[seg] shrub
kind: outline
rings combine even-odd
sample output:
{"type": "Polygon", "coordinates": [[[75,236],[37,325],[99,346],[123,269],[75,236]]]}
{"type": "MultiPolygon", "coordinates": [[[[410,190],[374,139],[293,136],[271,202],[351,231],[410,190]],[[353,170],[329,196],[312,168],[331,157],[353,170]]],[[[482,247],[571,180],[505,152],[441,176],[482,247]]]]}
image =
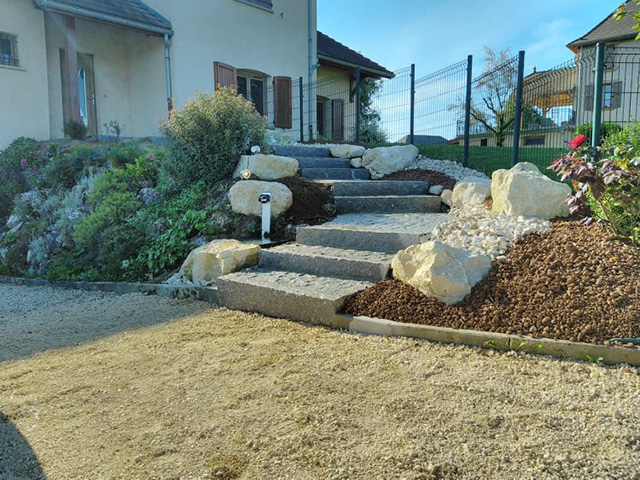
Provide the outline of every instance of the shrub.
{"type": "MultiPolygon", "coordinates": [[[[605,122],[601,124],[601,139],[604,140],[611,135],[622,131],[622,128],[619,124],[610,122],[605,122]]],[[[592,127],[592,123],[587,123],[576,126],[576,136],[584,135],[587,139],[587,144],[591,144],[592,127]]]]}
{"type": "Polygon", "coordinates": [[[561,180],[572,180],[575,193],[568,200],[571,212],[589,214],[584,223],[590,223],[593,217],[609,224],[616,234],[630,239],[640,246],[640,156],[635,156],[638,151],[634,146],[640,144],[640,128],[636,125],[613,137],[619,140],[627,138],[628,142],[614,146],[610,140],[605,141],[604,147],[600,148],[589,147],[586,143],[586,138],[583,134],[575,139],[566,155],[554,161],[550,168],[561,176],[561,180]]]}
{"type": "Polygon", "coordinates": [[[64,124],[64,129],[63,129],[65,136],[75,140],[82,140],[86,138],[88,134],[88,129],[86,125],[82,122],[72,120],[64,124]]]}
{"type": "Polygon", "coordinates": [[[181,188],[203,179],[209,186],[231,175],[241,154],[247,153],[252,145],[262,145],[266,132],[266,119],[259,115],[251,103],[247,101],[232,88],[222,88],[211,94],[198,92],[196,98],[186,103],[182,110],[172,112],[168,121],[163,123],[161,128],[171,150],[171,157],[163,163],[163,168],[174,181],[177,188],[181,188]]]}

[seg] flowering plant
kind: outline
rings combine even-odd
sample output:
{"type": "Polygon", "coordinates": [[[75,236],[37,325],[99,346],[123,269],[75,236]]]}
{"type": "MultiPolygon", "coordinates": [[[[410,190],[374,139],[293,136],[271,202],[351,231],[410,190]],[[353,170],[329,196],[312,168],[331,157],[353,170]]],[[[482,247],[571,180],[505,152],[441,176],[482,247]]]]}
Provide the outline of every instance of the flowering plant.
{"type": "Polygon", "coordinates": [[[579,213],[587,215],[582,222],[589,225],[596,218],[602,223],[608,223],[616,234],[628,237],[640,245],[640,156],[635,156],[634,146],[628,144],[618,145],[613,148],[602,148],[585,145],[586,138],[583,134],[573,139],[565,155],[555,160],[549,168],[560,176],[562,181],[571,180],[575,192],[566,201],[572,214],[579,213]],[[607,153],[607,158],[600,158],[607,153]]]}

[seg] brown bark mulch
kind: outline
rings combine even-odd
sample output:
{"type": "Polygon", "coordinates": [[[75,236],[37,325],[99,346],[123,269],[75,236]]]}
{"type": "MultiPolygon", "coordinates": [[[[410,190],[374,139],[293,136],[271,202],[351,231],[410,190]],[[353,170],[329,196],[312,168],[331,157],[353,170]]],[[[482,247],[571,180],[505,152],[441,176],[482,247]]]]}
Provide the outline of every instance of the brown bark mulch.
{"type": "Polygon", "coordinates": [[[609,344],[610,338],[640,338],[640,249],[613,235],[608,229],[596,226],[586,227],[575,221],[553,221],[550,233],[532,235],[522,238],[507,253],[505,260],[495,262],[490,272],[461,303],[450,306],[428,297],[413,287],[391,279],[380,282],[353,298],[345,308],[348,313],[411,323],[576,341],[609,344]]]}

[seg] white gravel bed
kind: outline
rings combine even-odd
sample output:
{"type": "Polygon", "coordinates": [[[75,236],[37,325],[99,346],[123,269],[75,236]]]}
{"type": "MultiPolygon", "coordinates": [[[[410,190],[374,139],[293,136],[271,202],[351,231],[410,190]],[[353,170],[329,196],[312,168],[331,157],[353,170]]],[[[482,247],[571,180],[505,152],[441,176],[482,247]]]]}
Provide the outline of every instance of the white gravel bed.
{"type": "Polygon", "coordinates": [[[418,169],[438,171],[447,175],[457,181],[459,181],[466,177],[475,177],[488,178],[486,174],[473,169],[465,167],[455,161],[431,159],[419,155],[415,161],[406,168],[407,170],[412,169],[418,169]]]}

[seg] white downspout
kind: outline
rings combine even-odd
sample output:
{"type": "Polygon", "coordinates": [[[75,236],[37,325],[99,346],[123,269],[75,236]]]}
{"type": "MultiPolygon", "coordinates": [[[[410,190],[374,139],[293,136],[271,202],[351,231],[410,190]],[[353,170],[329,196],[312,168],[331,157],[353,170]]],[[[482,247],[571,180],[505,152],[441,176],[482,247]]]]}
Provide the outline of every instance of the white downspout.
{"type": "Polygon", "coordinates": [[[164,37],[165,45],[165,64],[166,76],[167,98],[167,103],[168,111],[171,111],[173,107],[173,93],[172,88],[171,65],[171,58],[170,51],[171,41],[169,35],[165,33],[164,37]]]}

